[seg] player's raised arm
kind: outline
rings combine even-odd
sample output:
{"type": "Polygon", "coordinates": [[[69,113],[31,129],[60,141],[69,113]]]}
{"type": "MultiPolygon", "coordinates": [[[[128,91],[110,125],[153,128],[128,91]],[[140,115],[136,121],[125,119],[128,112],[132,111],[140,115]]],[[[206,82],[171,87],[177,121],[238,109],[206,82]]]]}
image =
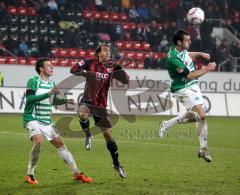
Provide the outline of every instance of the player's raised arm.
{"type": "Polygon", "coordinates": [[[203,66],[202,69],[194,71],[195,72],[189,72],[186,76],[187,79],[190,80],[198,78],[211,71],[214,71],[216,67],[216,63],[215,62],[211,62],[213,63],[209,63],[207,66],[203,66]]]}
{"type": "Polygon", "coordinates": [[[38,102],[45,99],[49,98],[52,94],[57,93],[59,93],[59,90],[56,88],[54,88],[49,92],[44,93],[40,95],[36,95],[37,85],[37,81],[33,78],[29,79],[29,80],[27,84],[27,88],[26,93],[27,103],[33,103],[38,102]]]}
{"type": "Polygon", "coordinates": [[[119,64],[116,64],[114,69],[113,71],[112,78],[113,78],[119,81],[124,84],[128,84],[129,82],[129,76],[122,68],[119,64]]]}
{"type": "Polygon", "coordinates": [[[207,60],[210,60],[210,54],[202,52],[188,52],[188,53],[191,58],[195,58],[200,57],[207,60]]]}

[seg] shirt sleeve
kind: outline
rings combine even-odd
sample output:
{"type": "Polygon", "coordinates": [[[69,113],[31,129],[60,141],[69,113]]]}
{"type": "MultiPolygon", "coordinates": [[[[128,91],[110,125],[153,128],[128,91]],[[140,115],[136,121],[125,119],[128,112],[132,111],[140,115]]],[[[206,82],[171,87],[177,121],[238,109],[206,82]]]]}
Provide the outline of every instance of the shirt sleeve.
{"type": "Polygon", "coordinates": [[[187,76],[189,73],[189,71],[185,64],[178,58],[173,58],[172,61],[173,68],[174,68],[176,72],[184,76],[187,76]]]}
{"type": "Polygon", "coordinates": [[[33,78],[32,78],[28,80],[27,85],[27,89],[32,89],[30,90],[36,91],[37,89],[37,81],[33,78]]]}
{"type": "Polygon", "coordinates": [[[87,71],[89,71],[89,60],[82,60],[78,62],[73,66],[71,68],[70,73],[75,74],[79,73],[83,73],[87,71]]]}

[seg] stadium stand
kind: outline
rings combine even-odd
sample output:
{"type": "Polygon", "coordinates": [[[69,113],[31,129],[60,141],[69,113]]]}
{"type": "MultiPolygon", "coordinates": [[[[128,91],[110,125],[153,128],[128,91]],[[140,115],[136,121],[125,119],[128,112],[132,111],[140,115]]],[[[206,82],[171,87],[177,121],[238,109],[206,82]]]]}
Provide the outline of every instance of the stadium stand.
{"type": "MultiPolygon", "coordinates": [[[[240,43],[236,41],[230,44],[226,44],[216,39],[211,34],[213,27],[218,26],[226,28],[238,39],[240,30],[240,5],[237,0],[231,0],[227,1],[221,0],[177,0],[173,1],[169,0],[150,0],[146,1],[142,0],[84,0],[80,1],[76,0],[41,0],[37,1],[29,0],[3,0],[0,4],[0,63],[12,64],[16,63],[21,64],[33,64],[39,56],[45,56],[50,57],[52,62],[56,65],[63,66],[71,66],[77,59],[94,56],[94,49],[99,41],[111,41],[114,53],[113,57],[123,62],[122,58],[131,58],[131,63],[126,64],[127,68],[153,68],[164,69],[164,59],[171,43],[171,36],[177,28],[185,28],[190,32],[192,39],[192,43],[191,50],[200,50],[210,53],[213,59],[219,64],[225,61],[227,62],[217,69],[220,71],[240,71],[240,65],[234,68],[233,64],[240,64],[240,43]],[[187,24],[185,15],[187,10],[194,6],[199,6],[204,10],[207,18],[200,28],[191,26],[187,24]]],[[[203,63],[196,60],[197,64],[203,63]]]]}

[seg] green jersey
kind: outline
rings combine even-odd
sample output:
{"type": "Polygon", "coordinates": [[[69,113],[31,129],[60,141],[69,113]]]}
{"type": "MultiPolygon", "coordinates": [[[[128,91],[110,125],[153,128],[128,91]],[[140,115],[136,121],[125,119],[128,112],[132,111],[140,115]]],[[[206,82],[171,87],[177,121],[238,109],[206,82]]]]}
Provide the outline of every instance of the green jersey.
{"type": "Polygon", "coordinates": [[[43,123],[48,124],[52,124],[51,116],[52,110],[52,104],[56,105],[60,105],[65,103],[68,101],[65,99],[58,99],[55,93],[53,100],[53,103],[50,102],[50,95],[49,93],[51,89],[56,85],[53,81],[49,80],[46,82],[41,79],[40,76],[34,76],[28,80],[27,84],[26,103],[24,111],[23,118],[24,122],[26,123],[30,121],[36,120],[43,123]],[[28,90],[30,91],[28,94],[28,90]]]}
{"type": "Polygon", "coordinates": [[[171,92],[175,92],[179,90],[190,86],[198,82],[196,79],[191,80],[187,80],[183,74],[181,74],[186,68],[191,72],[195,71],[195,67],[193,62],[187,51],[188,50],[181,51],[183,52],[178,52],[175,47],[176,46],[172,46],[170,50],[167,55],[166,61],[166,65],[169,75],[171,79],[171,86],[170,88],[171,92]]]}

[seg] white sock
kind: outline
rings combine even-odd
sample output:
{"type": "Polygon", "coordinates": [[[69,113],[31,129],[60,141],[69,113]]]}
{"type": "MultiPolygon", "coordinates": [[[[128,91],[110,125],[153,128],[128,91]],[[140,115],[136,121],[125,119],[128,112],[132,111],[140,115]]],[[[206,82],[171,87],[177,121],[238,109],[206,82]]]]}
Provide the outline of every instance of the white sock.
{"type": "Polygon", "coordinates": [[[195,122],[200,121],[200,118],[197,112],[192,111],[188,111],[183,114],[175,117],[167,121],[166,122],[165,124],[167,128],[168,129],[172,127],[177,124],[192,122],[195,122]]]}
{"type": "Polygon", "coordinates": [[[67,163],[71,170],[73,174],[75,174],[80,173],[79,169],[77,167],[74,159],[72,155],[68,150],[66,146],[65,145],[59,148],[57,148],[57,149],[59,153],[59,154],[64,161],[65,162],[67,163]]]}
{"type": "Polygon", "coordinates": [[[198,121],[196,124],[197,131],[199,139],[200,144],[200,148],[208,148],[208,140],[207,142],[208,134],[208,128],[206,120],[200,120],[202,121],[198,121]]]}
{"type": "Polygon", "coordinates": [[[29,157],[29,161],[27,175],[34,175],[34,171],[39,157],[41,146],[41,144],[34,144],[30,153],[29,157]]]}

